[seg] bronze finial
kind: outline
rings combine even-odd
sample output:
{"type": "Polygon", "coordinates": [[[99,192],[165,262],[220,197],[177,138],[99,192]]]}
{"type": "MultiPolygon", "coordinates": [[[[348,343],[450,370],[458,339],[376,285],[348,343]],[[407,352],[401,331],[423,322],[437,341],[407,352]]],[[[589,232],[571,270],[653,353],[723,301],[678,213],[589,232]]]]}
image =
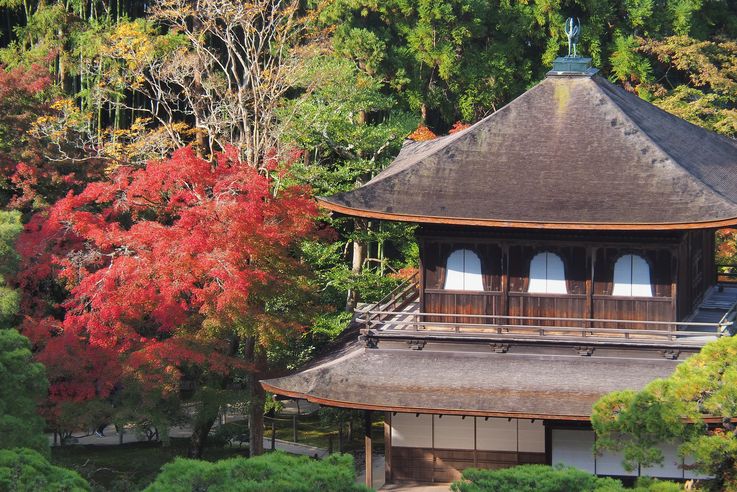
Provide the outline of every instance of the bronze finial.
{"type": "Polygon", "coordinates": [[[579,41],[581,28],[580,25],[580,20],[577,18],[569,17],[565,23],[564,32],[566,33],[568,40],[568,57],[578,57],[577,52],[577,45],[579,41]]]}

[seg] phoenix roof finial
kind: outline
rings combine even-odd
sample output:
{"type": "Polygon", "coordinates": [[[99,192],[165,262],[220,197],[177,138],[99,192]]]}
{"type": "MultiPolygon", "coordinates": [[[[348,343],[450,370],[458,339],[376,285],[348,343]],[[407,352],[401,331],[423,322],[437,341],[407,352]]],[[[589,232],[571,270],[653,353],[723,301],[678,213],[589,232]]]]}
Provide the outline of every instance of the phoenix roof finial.
{"type": "Polygon", "coordinates": [[[569,17],[566,21],[564,31],[566,33],[568,40],[568,57],[578,57],[577,51],[577,47],[580,37],[581,26],[580,25],[580,20],[577,18],[569,17]]]}

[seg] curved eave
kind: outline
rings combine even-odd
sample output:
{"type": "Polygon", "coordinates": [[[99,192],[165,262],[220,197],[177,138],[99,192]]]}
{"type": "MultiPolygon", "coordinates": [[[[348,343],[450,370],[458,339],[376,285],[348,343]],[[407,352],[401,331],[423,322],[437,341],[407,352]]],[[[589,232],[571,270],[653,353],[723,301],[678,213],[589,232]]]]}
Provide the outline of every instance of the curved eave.
{"type": "Polygon", "coordinates": [[[706,229],[728,227],[737,225],[737,217],[699,222],[659,223],[613,223],[559,222],[538,222],[503,220],[454,217],[436,217],[384,212],[361,209],[341,205],[330,201],[322,197],[317,197],[318,203],[322,208],[349,216],[394,221],[422,223],[507,228],[573,230],[620,230],[624,231],[635,230],[673,230],[706,229]]]}
{"type": "Polygon", "coordinates": [[[442,415],[451,415],[529,419],[546,419],[576,421],[590,421],[590,416],[580,415],[568,415],[502,412],[470,410],[411,407],[401,407],[369,404],[365,403],[342,401],[327,399],[308,394],[288,390],[276,387],[262,380],[261,385],[265,391],[295,399],[302,399],[316,404],[333,407],[387,412],[414,413],[442,415]]]}

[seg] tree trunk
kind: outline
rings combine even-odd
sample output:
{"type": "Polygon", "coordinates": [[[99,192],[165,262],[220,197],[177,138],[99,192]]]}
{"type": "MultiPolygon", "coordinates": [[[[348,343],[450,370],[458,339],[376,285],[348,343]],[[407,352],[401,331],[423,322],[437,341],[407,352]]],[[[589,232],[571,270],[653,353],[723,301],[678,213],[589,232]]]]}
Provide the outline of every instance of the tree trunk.
{"type": "MultiPolygon", "coordinates": [[[[358,275],[362,272],[362,267],[366,257],[366,246],[361,240],[354,240],[353,245],[352,266],[351,271],[353,275],[358,275]]],[[[350,312],[354,311],[358,302],[358,297],[356,292],[354,289],[350,289],[347,295],[346,310],[350,312]]],[[[367,225],[365,220],[359,219],[354,219],[354,228],[356,232],[363,231],[365,230],[367,225]]]]}
{"type": "Polygon", "coordinates": [[[190,440],[187,456],[188,458],[201,459],[208,435],[216,419],[216,414],[205,418],[201,418],[196,420],[190,440]]]}
{"type": "Polygon", "coordinates": [[[264,414],[265,392],[259,383],[257,375],[250,375],[249,380],[250,393],[249,412],[250,456],[256,456],[264,453],[263,443],[264,435],[264,414]]]}
{"type": "Polygon", "coordinates": [[[255,370],[248,374],[247,381],[249,396],[249,403],[248,407],[249,417],[248,421],[249,427],[250,456],[256,456],[264,453],[263,443],[264,435],[264,416],[265,392],[259,382],[266,367],[266,354],[257,344],[255,337],[250,337],[245,340],[245,347],[244,354],[247,361],[253,362],[255,370]]]}

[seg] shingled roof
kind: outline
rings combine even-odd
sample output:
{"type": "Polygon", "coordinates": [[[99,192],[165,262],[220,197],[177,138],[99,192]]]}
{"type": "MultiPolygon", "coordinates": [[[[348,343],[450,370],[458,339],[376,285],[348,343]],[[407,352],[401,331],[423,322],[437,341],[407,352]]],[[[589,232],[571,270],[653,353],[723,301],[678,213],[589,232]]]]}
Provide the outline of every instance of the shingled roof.
{"type": "Polygon", "coordinates": [[[680,361],[675,360],[522,354],[472,353],[437,351],[387,350],[366,348],[359,344],[352,344],[292,375],[260,382],[267,391],[331,406],[391,411],[532,418],[551,418],[575,420],[590,420],[592,405],[602,396],[612,391],[627,389],[638,390],[656,378],[668,376],[680,361]]]}
{"type": "Polygon", "coordinates": [[[677,229],[713,227],[737,224],[737,143],[675,117],[597,76],[585,75],[550,76],[506,106],[462,132],[426,142],[407,143],[391,165],[359,189],[319,199],[324,207],[347,215],[416,222],[509,227],[583,229],[677,229]]]}

